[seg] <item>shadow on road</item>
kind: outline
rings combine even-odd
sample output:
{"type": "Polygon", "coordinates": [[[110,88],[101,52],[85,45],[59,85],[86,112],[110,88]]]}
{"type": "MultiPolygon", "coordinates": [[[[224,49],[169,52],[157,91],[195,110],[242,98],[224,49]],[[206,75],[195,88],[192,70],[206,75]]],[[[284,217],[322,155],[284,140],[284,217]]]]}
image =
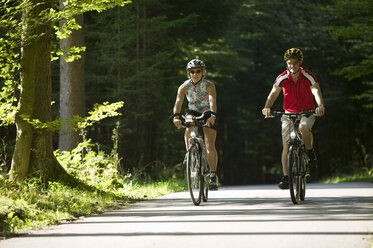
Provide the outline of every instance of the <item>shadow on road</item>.
{"type": "MultiPolygon", "coordinates": [[[[69,224],[74,227],[81,226],[80,230],[87,230],[95,225],[100,226],[118,225],[142,227],[147,227],[152,224],[171,225],[192,225],[193,223],[208,224],[228,223],[232,224],[255,225],[267,223],[271,225],[282,222],[289,223],[307,222],[319,225],[329,222],[348,223],[353,223],[373,221],[373,194],[368,193],[368,196],[345,195],[316,196],[312,194],[302,204],[292,205],[287,192],[274,191],[273,188],[260,187],[259,193],[255,187],[246,188],[226,187],[219,192],[212,192],[209,201],[200,206],[193,206],[187,192],[174,193],[168,196],[135,204],[131,207],[104,213],[104,214],[69,224]],[[282,196],[273,197],[278,194],[282,196]]],[[[101,232],[79,232],[35,233],[25,237],[55,237],[102,236],[106,237],[113,236],[123,237],[132,236],[169,236],[250,235],[364,235],[370,235],[370,231],[356,230],[320,231],[316,229],[310,232],[304,232],[300,230],[293,232],[287,230],[247,231],[232,230],[212,232],[208,230],[201,232],[174,230],[169,231],[157,230],[151,231],[143,230],[137,231],[115,232],[109,229],[101,232]]],[[[309,189],[325,189],[321,186],[315,185],[309,189]]]]}

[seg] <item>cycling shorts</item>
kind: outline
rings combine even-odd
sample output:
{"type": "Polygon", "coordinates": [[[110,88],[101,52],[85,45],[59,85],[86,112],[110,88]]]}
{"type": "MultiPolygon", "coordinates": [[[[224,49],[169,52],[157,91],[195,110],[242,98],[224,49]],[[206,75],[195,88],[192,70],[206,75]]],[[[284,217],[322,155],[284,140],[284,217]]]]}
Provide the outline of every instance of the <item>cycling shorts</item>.
{"type": "MultiPolygon", "coordinates": [[[[284,115],[281,117],[282,127],[282,137],[283,145],[287,143],[289,141],[290,137],[290,130],[293,130],[292,123],[292,122],[289,117],[289,116],[284,115]]],[[[297,118],[300,118],[300,126],[305,126],[309,128],[312,132],[312,128],[315,122],[315,117],[313,116],[308,117],[304,116],[300,116],[297,118]]]]}

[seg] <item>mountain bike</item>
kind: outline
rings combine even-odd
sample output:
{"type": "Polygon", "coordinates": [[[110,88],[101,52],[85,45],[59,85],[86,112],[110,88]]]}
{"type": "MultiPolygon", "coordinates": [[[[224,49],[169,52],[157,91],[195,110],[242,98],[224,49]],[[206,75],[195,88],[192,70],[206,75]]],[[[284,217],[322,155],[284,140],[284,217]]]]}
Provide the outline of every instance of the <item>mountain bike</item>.
{"type": "Polygon", "coordinates": [[[308,173],[307,169],[310,161],[306,151],[305,145],[300,132],[299,129],[300,120],[302,116],[310,117],[316,112],[312,110],[310,111],[305,111],[298,113],[290,113],[282,111],[272,111],[271,113],[273,117],[278,116],[288,116],[292,124],[293,125],[289,125],[290,133],[290,138],[288,142],[288,146],[289,146],[287,158],[288,158],[288,166],[289,186],[292,203],[296,204],[300,201],[304,201],[306,193],[306,182],[308,173]]]}
{"type": "Polygon", "coordinates": [[[189,148],[186,154],[186,162],[187,178],[188,186],[192,202],[196,206],[200,205],[201,201],[207,202],[208,198],[209,185],[210,181],[210,171],[207,159],[207,155],[206,151],[204,138],[203,133],[203,127],[210,116],[212,112],[210,111],[206,111],[200,116],[191,116],[186,117],[180,114],[175,114],[170,117],[170,123],[174,116],[180,116],[180,119],[184,128],[193,127],[189,140],[189,148]]]}

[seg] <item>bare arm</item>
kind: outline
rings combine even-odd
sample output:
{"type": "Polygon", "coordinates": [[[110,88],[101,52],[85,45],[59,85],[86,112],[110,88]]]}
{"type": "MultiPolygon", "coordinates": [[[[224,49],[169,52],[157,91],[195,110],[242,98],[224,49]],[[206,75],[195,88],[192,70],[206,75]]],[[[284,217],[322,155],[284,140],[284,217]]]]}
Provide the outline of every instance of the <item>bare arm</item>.
{"type": "Polygon", "coordinates": [[[216,95],[216,89],[214,84],[212,83],[208,83],[206,88],[209,94],[209,99],[210,109],[211,111],[216,113],[217,112],[216,95]]]}
{"type": "MultiPolygon", "coordinates": [[[[183,84],[178,88],[178,90],[175,103],[174,105],[173,112],[175,114],[180,113],[181,111],[182,106],[183,102],[186,92],[186,86],[187,85],[183,84]]],[[[181,119],[180,121],[179,116],[175,116],[174,119],[174,123],[177,128],[182,128],[181,119]]]]}
{"type": "Polygon", "coordinates": [[[262,114],[266,117],[268,117],[270,114],[270,109],[273,105],[275,101],[279,95],[281,91],[281,87],[278,86],[274,84],[271,91],[268,96],[264,107],[262,111],[262,114]]]}
{"type": "Polygon", "coordinates": [[[173,110],[173,114],[180,113],[182,106],[186,91],[186,88],[184,84],[182,84],[178,89],[178,90],[175,103],[173,110]]]}
{"type": "MultiPolygon", "coordinates": [[[[209,82],[206,87],[207,91],[209,95],[209,100],[210,110],[215,113],[217,112],[216,95],[216,89],[214,84],[209,82]]],[[[207,120],[206,124],[207,126],[214,125],[216,118],[216,117],[217,116],[213,115],[207,120]]]]}
{"type": "Polygon", "coordinates": [[[324,115],[325,111],[324,104],[323,95],[322,97],[321,89],[319,83],[317,83],[311,86],[311,91],[315,98],[316,102],[318,106],[316,109],[316,115],[320,116],[324,115]]]}

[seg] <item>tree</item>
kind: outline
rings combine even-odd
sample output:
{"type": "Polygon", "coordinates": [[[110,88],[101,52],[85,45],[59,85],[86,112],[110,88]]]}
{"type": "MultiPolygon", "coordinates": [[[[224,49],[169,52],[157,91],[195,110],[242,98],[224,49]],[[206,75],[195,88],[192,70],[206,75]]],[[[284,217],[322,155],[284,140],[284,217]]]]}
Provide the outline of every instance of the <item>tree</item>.
{"type": "MultiPolygon", "coordinates": [[[[69,1],[69,7],[60,11],[55,9],[55,1],[51,0],[46,0],[42,2],[34,0],[20,2],[16,1],[8,3],[1,7],[3,12],[8,13],[6,21],[13,23],[13,28],[21,19],[22,23],[22,29],[17,29],[18,33],[14,34],[6,34],[15,40],[19,39],[21,46],[21,58],[19,70],[20,76],[20,96],[16,113],[15,114],[15,122],[17,129],[16,143],[12,161],[11,172],[11,176],[13,180],[22,180],[28,176],[36,176],[47,180],[55,178],[65,173],[63,169],[57,162],[53,154],[52,139],[50,127],[48,124],[51,120],[51,28],[55,23],[62,19],[66,19],[66,25],[62,26],[62,31],[58,30],[57,34],[61,37],[68,35],[73,28],[79,28],[76,23],[73,17],[87,11],[95,10],[100,11],[119,5],[122,6],[129,1],[111,1],[108,3],[104,1],[92,1],[89,3],[83,3],[79,1],[69,1]],[[13,15],[9,14],[12,10],[17,10],[13,15]],[[17,14],[21,16],[18,20],[17,14]]],[[[7,44],[7,40],[2,39],[0,48],[5,46],[2,44],[7,44]]],[[[18,73],[14,69],[7,74],[18,73]]],[[[7,54],[3,55],[3,57],[10,56],[7,54]]]]}
{"type": "Polygon", "coordinates": [[[51,61],[50,57],[51,51],[51,43],[50,28],[51,24],[39,15],[52,7],[53,1],[49,0],[38,5],[39,1],[30,1],[30,6],[25,10],[23,15],[22,48],[21,69],[20,73],[21,81],[21,93],[18,108],[15,119],[17,131],[16,143],[11,168],[12,174],[12,178],[23,179],[30,174],[39,174],[44,178],[51,178],[56,177],[62,172],[62,167],[57,166],[53,154],[51,132],[46,129],[35,129],[25,118],[37,119],[45,123],[51,121],[51,61]],[[29,37],[37,37],[31,39],[29,37]]]}
{"type": "MultiPolygon", "coordinates": [[[[78,30],[73,30],[69,37],[61,40],[61,50],[68,55],[60,57],[60,118],[65,119],[72,119],[74,115],[84,116],[85,114],[84,66],[83,52],[80,53],[81,58],[78,58],[73,61],[69,62],[68,51],[73,47],[82,47],[84,44],[84,33],[82,28],[78,30]]],[[[59,136],[59,149],[70,151],[74,149],[81,140],[81,137],[78,131],[74,131],[72,127],[66,123],[64,123],[59,136]]],[[[82,27],[84,18],[82,14],[75,17],[77,24],[82,27]]],[[[60,0],[60,4],[61,8],[64,8],[63,4],[64,0],[60,0]]]]}
{"type": "MultiPolygon", "coordinates": [[[[126,170],[135,171],[142,171],[141,175],[150,174],[165,164],[172,163],[181,159],[184,148],[173,143],[184,145],[181,138],[174,138],[176,132],[168,122],[167,117],[171,112],[177,87],[185,78],[185,66],[189,57],[196,54],[184,52],[190,48],[189,44],[201,44],[208,41],[210,36],[216,36],[224,30],[224,26],[228,23],[229,15],[233,13],[231,1],[222,0],[216,1],[180,1],[164,0],[160,1],[148,0],[138,0],[133,2],[130,8],[118,8],[108,11],[102,15],[90,14],[85,17],[87,50],[86,69],[87,74],[86,83],[93,86],[87,90],[87,98],[89,102],[97,102],[104,98],[116,101],[124,98],[125,106],[125,115],[117,120],[120,122],[120,141],[119,150],[126,170]],[[219,14],[218,20],[213,21],[212,13],[219,14]],[[174,150],[169,147],[181,147],[174,150]],[[96,94],[98,88],[101,94],[96,94]]],[[[92,130],[96,140],[110,145],[111,130],[105,124],[92,130]]]]}
{"type": "Polygon", "coordinates": [[[373,80],[371,80],[373,73],[373,50],[372,46],[373,38],[373,6],[372,2],[368,0],[348,1],[337,0],[334,5],[330,5],[326,10],[329,15],[333,16],[332,22],[333,24],[328,29],[331,35],[343,43],[345,59],[341,61],[342,68],[339,66],[337,73],[343,76],[350,81],[359,81],[365,85],[363,92],[356,98],[363,101],[364,107],[373,108],[373,80]]]}

